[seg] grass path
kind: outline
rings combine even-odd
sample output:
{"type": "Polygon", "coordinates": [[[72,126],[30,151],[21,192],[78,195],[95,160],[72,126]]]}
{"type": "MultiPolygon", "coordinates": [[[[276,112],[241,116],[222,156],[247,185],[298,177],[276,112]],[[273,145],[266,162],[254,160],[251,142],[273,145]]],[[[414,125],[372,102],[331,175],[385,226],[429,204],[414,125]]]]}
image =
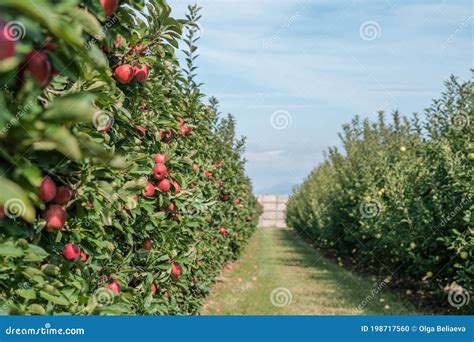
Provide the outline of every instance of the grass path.
{"type": "Polygon", "coordinates": [[[212,289],[211,293],[202,310],[201,314],[236,315],[303,315],[386,314],[403,314],[407,315],[416,313],[408,304],[404,303],[382,285],[378,287],[372,280],[355,275],[322,256],[304,241],[296,237],[290,229],[259,228],[253,237],[240,260],[226,268],[212,289]],[[278,305],[273,305],[271,298],[278,305]]]}

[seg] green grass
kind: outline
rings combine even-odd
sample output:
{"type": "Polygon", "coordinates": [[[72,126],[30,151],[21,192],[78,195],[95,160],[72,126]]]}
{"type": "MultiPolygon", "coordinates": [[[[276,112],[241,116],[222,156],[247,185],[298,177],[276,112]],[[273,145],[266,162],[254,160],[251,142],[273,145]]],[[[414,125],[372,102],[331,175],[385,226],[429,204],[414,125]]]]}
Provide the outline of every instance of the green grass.
{"type": "Polygon", "coordinates": [[[372,293],[378,284],[369,279],[357,276],[324,257],[304,241],[295,236],[290,229],[259,228],[253,237],[240,260],[226,268],[213,287],[212,291],[203,308],[201,313],[208,315],[334,315],[369,314],[378,315],[401,314],[408,315],[417,313],[412,307],[393,294],[384,285],[377,294],[372,293]],[[287,303],[291,292],[291,303],[282,307],[272,305],[271,294],[276,288],[284,288],[288,290],[280,299],[287,303]]]}

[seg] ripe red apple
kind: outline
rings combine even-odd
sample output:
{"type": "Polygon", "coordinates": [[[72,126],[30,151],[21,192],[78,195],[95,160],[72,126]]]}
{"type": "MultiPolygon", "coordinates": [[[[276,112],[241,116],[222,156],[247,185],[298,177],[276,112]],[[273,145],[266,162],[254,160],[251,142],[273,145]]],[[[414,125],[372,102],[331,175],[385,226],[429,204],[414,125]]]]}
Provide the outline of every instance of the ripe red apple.
{"type": "Polygon", "coordinates": [[[15,56],[16,43],[8,29],[5,29],[6,22],[0,20],[0,61],[15,56]]]}
{"type": "Polygon", "coordinates": [[[149,72],[148,65],[146,64],[142,64],[141,68],[134,66],[134,75],[135,79],[139,82],[143,82],[148,78],[149,72]]]}
{"type": "Polygon", "coordinates": [[[100,2],[105,12],[106,17],[108,17],[112,15],[117,9],[119,4],[119,0],[100,0],[100,2]]]}
{"type": "Polygon", "coordinates": [[[180,131],[182,135],[187,135],[191,133],[192,131],[192,127],[190,127],[186,125],[185,125],[180,128],[180,131]]]}
{"type": "Polygon", "coordinates": [[[172,278],[176,280],[180,278],[182,274],[182,266],[177,263],[172,263],[171,268],[171,274],[172,278]]]}
{"type": "Polygon", "coordinates": [[[156,163],[153,168],[153,177],[157,180],[162,180],[166,177],[167,173],[167,168],[165,164],[163,163],[156,163]]]}
{"type": "Polygon", "coordinates": [[[222,196],[222,200],[224,201],[228,201],[228,199],[229,199],[227,194],[225,194],[222,196]]]}
{"type": "Polygon", "coordinates": [[[62,206],[56,204],[52,204],[47,210],[44,214],[44,217],[47,223],[46,225],[48,229],[60,230],[64,225],[66,221],[67,218],[67,214],[65,210],[62,206]]]}
{"type": "Polygon", "coordinates": [[[151,241],[152,240],[147,239],[142,242],[142,247],[146,250],[151,250],[153,246],[153,245],[151,241]]]}
{"type": "Polygon", "coordinates": [[[240,204],[240,202],[241,202],[239,198],[235,198],[234,201],[236,204],[240,204]]]}
{"type": "Polygon", "coordinates": [[[165,132],[163,131],[159,131],[160,137],[164,143],[168,143],[172,140],[174,136],[174,132],[173,131],[169,131],[165,132]]]}
{"type": "Polygon", "coordinates": [[[176,207],[174,203],[170,203],[168,207],[168,211],[172,212],[176,211],[176,207]]]}
{"type": "Polygon", "coordinates": [[[124,65],[119,66],[115,69],[114,74],[115,79],[120,83],[122,84],[126,84],[132,81],[132,80],[134,76],[133,68],[132,66],[128,64],[124,64],[124,65]]]}
{"type": "Polygon", "coordinates": [[[166,159],[166,155],[162,153],[157,153],[154,158],[155,163],[159,163],[164,164],[166,159]]]}
{"type": "Polygon", "coordinates": [[[74,261],[75,260],[81,256],[81,252],[79,246],[76,245],[71,243],[67,243],[69,244],[66,244],[63,250],[63,254],[64,258],[70,261],[74,261]]]}
{"type": "Polygon", "coordinates": [[[144,135],[146,135],[146,128],[142,126],[137,126],[136,128],[144,135]]]}
{"type": "Polygon", "coordinates": [[[86,262],[87,260],[87,255],[85,253],[81,251],[80,256],[82,262],[86,262]]]}
{"type": "Polygon", "coordinates": [[[155,188],[153,184],[149,182],[145,185],[145,187],[143,192],[143,196],[148,197],[153,197],[155,192],[155,188]]]}
{"type": "Polygon", "coordinates": [[[193,277],[192,280],[193,283],[198,283],[199,281],[200,280],[196,277],[193,277]]]}
{"type": "Polygon", "coordinates": [[[169,191],[171,187],[171,183],[168,179],[164,179],[160,181],[157,186],[160,191],[165,192],[169,191]]]}
{"type": "Polygon", "coordinates": [[[39,189],[39,196],[44,202],[48,202],[55,198],[57,192],[57,188],[55,183],[49,176],[45,176],[42,180],[39,189]]]}
{"type": "Polygon", "coordinates": [[[173,192],[178,193],[181,191],[181,188],[179,184],[175,181],[172,182],[172,183],[174,187],[175,191],[173,192]]]}
{"type": "Polygon", "coordinates": [[[52,71],[52,66],[48,58],[44,53],[33,50],[27,54],[25,62],[26,68],[36,82],[38,86],[42,88],[46,87],[49,83],[51,77],[52,71]]]}
{"type": "Polygon", "coordinates": [[[222,236],[226,237],[228,234],[227,229],[225,227],[221,227],[219,228],[219,232],[222,236]]]}
{"type": "Polygon", "coordinates": [[[59,186],[57,189],[56,194],[54,198],[54,203],[63,205],[65,204],[72,198],[73,194],[72,190],[67,186],[59,186]]]}
{"type": "Polygon", "coordinates": [[[195,163],[192,167],[193,171],[197,172],[199,170],[199,166],[196,164],[195,163]]]}
{"type": "Polygon", "coordinates": [[[117,293],[117,294],[121,292],[121,288],[119,283],[117,281],[113,280],[109,282],[109,283],[106,287],[111,290],[115,293],[117,293]]]}
{"type": "Polygon", "coordinates": [[[150,287],[152,293],[156,293],[157,289],[157,287],[153,282],[150,287]]]}

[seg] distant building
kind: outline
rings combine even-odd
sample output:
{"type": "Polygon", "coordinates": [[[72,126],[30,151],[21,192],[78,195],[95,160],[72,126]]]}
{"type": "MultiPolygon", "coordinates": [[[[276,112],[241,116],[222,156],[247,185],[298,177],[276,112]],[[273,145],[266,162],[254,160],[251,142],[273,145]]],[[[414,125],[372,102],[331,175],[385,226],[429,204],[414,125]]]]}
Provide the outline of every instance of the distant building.
{"type": "Polygon", "coordinates": [[[288,200],[289,196],[285,195],[257,195],[258,202],[263,206],[263,212],[260,217],[258,227],[277,227],[281,228],[286,227],[286,207],[288,200]]]}

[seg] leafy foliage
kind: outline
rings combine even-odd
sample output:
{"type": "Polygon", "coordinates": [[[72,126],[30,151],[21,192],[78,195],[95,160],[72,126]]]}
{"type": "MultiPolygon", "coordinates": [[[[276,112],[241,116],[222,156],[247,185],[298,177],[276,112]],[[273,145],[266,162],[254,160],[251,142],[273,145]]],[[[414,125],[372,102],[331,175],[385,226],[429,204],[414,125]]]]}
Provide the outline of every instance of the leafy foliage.
{"type": "Polygon", "coordinates": [[[341,136],[344,152],[332,147],[328,152],[326,161],[317,167],[295,191],[288,204],[287,219],[289,225],[314,240],[320,248],[361,270],[392,278],[392,282],[403,288],[417,290],[417,296],[441,294],[454,286],[460,286],[471,291],[474,287],[474,233],[472,211],[474,146],[472,141],[473,105],[474,96],[472,81],[461,83],[453,77],[446,84],[446,90],[440,99],[434,101],[430,108],[426,109],[425,119],[422,123],[416,114],[409,118],[403,117],[397,112],[392,113],[392,123],[387,123],[383,112],[379,112],[378,121],[373,123],[356,117],[351,123],[344,126],[341,136]]]}
{"type": "Polygon", "coordinates": [[[249,179],[245,176],[242,155],[245,141],[235,139],[233,118],[219,119],[217,101],[213,98],[206,104],[195,77],[198,7],[192,6],[187,20],[176,20],[170,16],[171,9],[164,0],[146,1],[121,1],[118,10],[107,18],[99,0],[79,1],[47,0],[39,2],[0,0],[1,23],[20,22],[24,27],[25,38],[15,41],[15,55],[0,59],[0,128],[0,215],[0,302],[4,311],[15,314],[188,314],[197,312],[210,284],[224,263],[236,257],[254,230],[257,218],[256,205],[249,179]],[[59,186],[66,186],[73,190],[73,197],[64,206],[67,212],[67,223],[59,230],[47,229],[44,212],[52,205],[40,199],[38,190],[44,176],[48,176],[59,186]],[[164,153],[171,187],[169,191],[158,191],[150,198],[142,196],[146,182],[157,183],[152,174],[155,153],[164,153]],[[125,64],[140,67],[146,64],[150,71],[145,82],[116,83],[114,69],[125,64]],[[34,54],[44,56],[39,74],[51,64],[53,75],[46,74],[46,88],[38,80],[39,76],[31,61],[34,54]],[[68,242],[77,245],[84,254],[83,260],[67,261],[61,253],[68,242]],[[182,69],[176,54],[181,41],[186,47],[186,68],[182,69]],[[172,269],[180,266],[182,275],[172,274],[172,269]],[[105,286],[117,282],[121,293],[114,293],[118,286],[105,286]]]}

